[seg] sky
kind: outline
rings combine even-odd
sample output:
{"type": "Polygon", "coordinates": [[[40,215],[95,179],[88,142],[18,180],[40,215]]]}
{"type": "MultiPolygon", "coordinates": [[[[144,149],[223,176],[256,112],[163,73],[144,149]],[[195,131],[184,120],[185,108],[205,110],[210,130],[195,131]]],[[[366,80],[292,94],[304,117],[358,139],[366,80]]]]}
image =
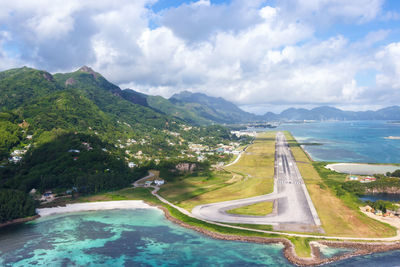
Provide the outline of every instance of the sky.
{"type": "Polygon", "coordinates": [[[84,65],[89,66],[123,89],[128,88],[148,94],[167,97],[184,90],[222,97],[251,112],[262,114],[268,111],[279,112],[288,107],[300,107],[309,108],[325,105],[333,106],[348,110],[372,110],[400,103],[400,1],[394,0],[251,0],[195,0],[191,1],[177,0],[67,0],[0,0],[0,70],[26,66],[46,70],[52,73],[73,71],[84,65]]]}

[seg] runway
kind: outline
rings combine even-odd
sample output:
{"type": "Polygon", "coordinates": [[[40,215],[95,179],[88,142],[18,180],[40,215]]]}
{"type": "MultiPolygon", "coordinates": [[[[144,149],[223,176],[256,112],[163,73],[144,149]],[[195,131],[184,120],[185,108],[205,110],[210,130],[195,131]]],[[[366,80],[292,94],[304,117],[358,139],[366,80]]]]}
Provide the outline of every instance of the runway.
{"type": "Polygon", "coordinates": [[[276,136],[275,159],[274,193],[248,198],[215,203],[196,206],[192,211],[193,215],[198,218],[216,222],[246,224],[259,224],[274,225],[276,230],[280,228],[295,230],[299,229],[295,225],[316,226],[320,226],[321,224],[316,211],[303,180],[285,137],[283,133],[278,132],[276,136]],[[257,203],[265,201],[274,201],[274,212],[265,216],[238,215],[228,213],[225,211],[257,203]]]}

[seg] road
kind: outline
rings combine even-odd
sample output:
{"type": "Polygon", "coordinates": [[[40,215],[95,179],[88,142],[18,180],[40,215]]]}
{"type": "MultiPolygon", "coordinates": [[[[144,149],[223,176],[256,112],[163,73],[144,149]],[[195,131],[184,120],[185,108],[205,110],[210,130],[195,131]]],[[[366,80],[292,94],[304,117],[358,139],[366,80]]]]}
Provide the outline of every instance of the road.
{"type": "MultiPolygon", "coordinates": [[[[311,222],[310,213],[312,214],[314,221],[314,225],[320,226],[320,222],[308,194],[303,181],[299,179],[299,172],[291,154],[292,153],[285,153],[286,157],[286,160],[282,158],[282,153],[281,151],[286,149],[290,151],[282,133],[277,133],[276,151],[281,153],[276,153],[275,168],[275,182],[274,193],[247,199],[252,203],[260,202],[259,198],[265,197],[262,201],[268,198],[272,199],[291,198],[292,201],[286,200],[288,204],[297,198],[288,196],[287,197],[287,192],[281,192],[286,190],[278,184],[289,186],[290,185],[296,186],[296,191],[299,191],[299,184],[304,194],[302,203],[305,204],[304,197],[306,198],[309,205],[308,210],[310,212],[305,211],[307,219],[304,221],[311,222]],[[290,174],[296,173],[294,180],[290,174]],[[292,183],[294,182],[297,182],[301,184],[292,183]],[[285,161],[285,168],[283,166],[285,161]]],[[[322,239],[333,239],[345,241],[364,241],[389,242],[400,241],[400,231],[398,230],[396,236],[383,238],[370,238],[331,236],[306,234],[291,233],[263,230],[261,230],[226,224],[220,222],[202,218],[197,214],[191,213],[184,209],[173,204],[164,198],[157,194],[159,187],[155,186],[151,186],[153,189],[152,194],[158,198],[162,202],[178,210],[182,213],[190,217],[198,219],[204,222],[224,227],[262,233],[282,235],[285,236],[309,238],[322,239]]],[[[151,172],[149,175],[140,179],[133,184],[134,187],[142,187],[141,182],[154,176],[151,172]]],[[[281,211],[276,214],[267,217],[281,217],[289,210],[283,211],[281,210],[285,208],[285,200],[280,206],[281,211]],[[280,212],[281,216],[277,216],[280,212]]],[[[275,223],[271,220],[269,224],[275,225],[280,223],[277,218],[275,223]]],[[[293,204],[289,207],[300,206],[304,207],[305,206],[293,204]]],[[[246,200],[239,200],[243,203],[246,203],[246,200]]],[[[202,206],[197,206],[194,210],[200,209],[198,208],[202,206]]]]}
{"type": "Polygon", "coordinates": [[[243,199],[215,203],[196,206],[192,211],[193,215],[198,218],[210,221],[228,223],[253,224],[267,224],[276,226],[275,229],[295,230],[299,230],[299,225],[304,226],[320,226],[321,224],[302,177],[298,169],[285,137],[282,132],[278,132],[276,138],[275,164],[274,193],[243,199]],[[259,216],[237,215],[228,213],[225,211],[265,201],[275,201],[274,213],[264,216],[259,216]]]}

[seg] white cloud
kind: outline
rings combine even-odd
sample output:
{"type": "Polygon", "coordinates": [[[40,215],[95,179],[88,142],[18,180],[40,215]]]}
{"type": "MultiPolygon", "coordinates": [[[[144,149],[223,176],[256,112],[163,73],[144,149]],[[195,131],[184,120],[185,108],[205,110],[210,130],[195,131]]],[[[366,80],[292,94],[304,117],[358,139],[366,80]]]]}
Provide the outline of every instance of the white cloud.
{"type": "Polygon", "coordinates": [[[307,1],[281,0],[276,7],[268,6],[261,0],[254,1],[234,0],[230,3],[217,5],[207,0],[201,0],[165,10],[155,15],[148,7],[155,1],[151,0],[82,1],[74,0],[69,1],[53,0],[28,1],[16,0],[3,3],[0,12],[0,40],[0,69],[23,64],[51,71],[70,71],[82,65],[90,65],[111,81],[146,93],[162,95],[166,97],[182,90],[200,91],[215,96],[221,96],[242,105],[273,106],[278,103],[288,106],[293,105],[340,104],[349,106],[360,105],[379,100],[383,103],[399,100],[400,76],[400,42],[378,48],[373,47],[386,40],[392,30],[377,30],[366,35],[363,39],[352,41],[344,35],[333,35],[323,38],[316,38],[317,24],[328,25],[337,21],[356,24],[369,22],[384,14],[381,0],[364,0],[344,1],[313,0],[307,1]],[[379,69],[375,86],[360,86],[355,74],[367,69],[379,69]],[[158,23],[158,27],[148,27],[154,20],[158,23]]]}
{"type": "Polygon", "coordinates": [[[384,0],[322,0],[282,0],[278,2],[282,9],[282,10],[286,15],[294,20],[299,20],[321,24],[327,24],[335,22],[335,21],[351,23],[351,22],[362,23],[368,22],[374,19],[381,14],[384,2],[384,0]]]}
{"type": "Polygon", "coordinates": [[[376,82],[378,90],[374,91],[374,97],[376,101],[389,102],[387,103],[398,104],[400,99],[400,42],[392,43],[386,46],[376,53],[376,61],[380,64],[379,68],[380,72],[376,76],[376,82]]]}

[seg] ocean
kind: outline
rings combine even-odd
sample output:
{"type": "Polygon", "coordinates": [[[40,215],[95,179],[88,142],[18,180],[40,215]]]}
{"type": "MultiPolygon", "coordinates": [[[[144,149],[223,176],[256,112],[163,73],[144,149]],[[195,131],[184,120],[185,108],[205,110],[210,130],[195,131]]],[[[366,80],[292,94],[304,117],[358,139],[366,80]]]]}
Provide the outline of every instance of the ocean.
{"type": "Polygon", "coordinates": [[[343,122],[324,122],[283,124],[274,130],[289,130],[299,143],[317,143],[321,145],[305,145],[304,147],[314,160],[319,161],[342,162],[382,163],[400,163],[400,140],[384,138],[391,136],[400,136],[400,124],[389,123],[385,121],[347,121],[343,122]]]}
{"type": "MultiPolygon", "coordinates": [[[[218,240],[213,239],[186,228],[176,225],[165,219],[162,211],[153,209],[137,209],[135,210],[113,210],[75,213],[49,216],[21,225],[12,226],[0,230],[0,266],[148,266],[278,266],[282,267],[292,266],[283,255],[282,251],[283,245],[270,245],[218,240]]],[[[400,252],[396,251],[357,257],[331,264],[326,266],[394,266],[399,265],[400,252]]],[[[332,251],[327,250],[326,254],[333,255],[332,251]]]]}
{"type": "MultiPolygon", "coordinates": [[[[218,240],[213,239],[169,222],[159,210],[151,209],[138,209],[136,210],[115,210],[75,213],[49,216],[24,224],[0,229],[0,266],[169,266],[292,266],[283,255],[281,245],[268,245],[218,240]]],[[[287,124],[279,126],[277,130],[290,130],[299,142],[308,143],[321,143],[322,145],[309,145],[304,146],[315,160],[346,162],[400,163],[400,140],[384,139],[388,136],[400,136],[400,125],[383,122],[323,122],[325,123],[287,124]]],[[[327,265],[328,266],[400,266],[400,250],[356,257],[327,265]]],[[[324,252],[331,256],[337,252],[333,249],[328,249],[324,252]]]]}

